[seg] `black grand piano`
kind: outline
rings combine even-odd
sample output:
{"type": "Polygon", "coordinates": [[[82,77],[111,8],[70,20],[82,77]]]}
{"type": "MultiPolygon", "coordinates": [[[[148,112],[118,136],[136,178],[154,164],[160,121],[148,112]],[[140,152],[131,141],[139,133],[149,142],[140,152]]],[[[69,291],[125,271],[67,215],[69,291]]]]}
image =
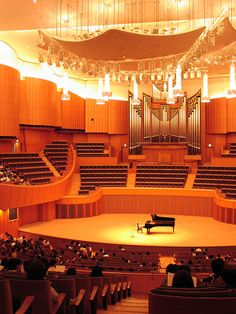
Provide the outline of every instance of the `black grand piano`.
{"type": "Polygon", "coordinates": [[[154,227],[165,226],[169,226],[173,228],[173,232],[174,232],[175,224],[175,218],[171,217],[167,217],[159,216],[155,214],[151,214],[151,216],[152,220],[148,220],[143,227],[144,228],[147,230],[147,233],[150,233],[150,229],[154,227]]]}

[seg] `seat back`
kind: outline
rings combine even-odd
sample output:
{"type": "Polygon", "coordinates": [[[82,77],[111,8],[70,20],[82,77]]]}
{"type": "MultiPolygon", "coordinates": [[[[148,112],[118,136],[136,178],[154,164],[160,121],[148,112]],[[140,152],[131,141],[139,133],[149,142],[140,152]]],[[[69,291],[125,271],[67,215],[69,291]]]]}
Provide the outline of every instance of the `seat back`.
{"type": "Polygon", "coordinates": [[[16,299],[22,300],[28,295],[36,296],[33,305],[33,314],[49,314],[53,313],[53,303],[50,288],[51,288],[50,283],[48,280],[27,280],[13,279],[9,279],[10,284],[12,293],[12,296],[16,299]]]}
{"type": "Polygon", "coordinates": [[[6,279],[0,279],[0,314],[12,314],[13,312],[13,307],[11,293],[10,285],[8,280],[6,279]]]}
{"type": "Polygon", "coordinates": [[[103,305],[101,296],[103,288],[103,277],[91,277],[91,282],[93,287],[96,286],[98,287],[98,308],[103,308],[103,305]]]}
{"type": "Polygon", "coordinates": [[[89,300],[90,296],[90,294],[92,290],[91,278],[90,277],[76,276],[75,278],[76,284],[76,288],[77,292],[81,289],[85,289],[85,313],[87,314],[91,313],[91,308],[89,300]]]}
{"type": "Polygon", "coordinates": [[[183,314],[200,314],[218,313],[231,314],[235,313],[236,299],[235,295],[228,292],[215,292],[211,293],[210,291],[204,293],[196,291],[192,293],[182,294],[177,291],[174,293],[169,294],[163,293],[164,294],[158,293],[149,292],[149,314],[164,314],[168,313],[183,314]]]}
{"type": "Polygon", "coordinates": [[[66,293],[66,303],[69,304],[70,300],[70,299],[74,299],[76,296],[76,286],[75,279],[73,278],[57,278],[49,277],[49,279],[52,283],[58,293],[66,293]]]}

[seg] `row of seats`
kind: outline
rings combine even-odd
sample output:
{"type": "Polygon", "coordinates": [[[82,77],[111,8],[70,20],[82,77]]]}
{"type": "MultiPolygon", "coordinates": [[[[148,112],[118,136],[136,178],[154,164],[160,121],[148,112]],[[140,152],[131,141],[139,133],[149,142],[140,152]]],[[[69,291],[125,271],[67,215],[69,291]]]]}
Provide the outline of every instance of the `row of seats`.
{"type": "Polygon", "coordinates": [[[96,187],[125,187],[127,184],[128,167],[126,166],[114,165],[110,165],[105,167],[91,166],[81,166],[80,168],[81,182],[79,194],[87,194],[91,191],[96,189],[96,187]]]}
{"type": "Polygon", "coordinates": [[[219,189],[225,194],[227,198],[236,198],[236,167],[230,167],[208,166],[199,166],[198,169],[193,186],[193,188],[214,189],[219,189]]]}
{"type": "Polygon", "coordinates": [[[141,165],[137,166],[136,173],[136,181],[135,186],[138,187],[184,187],[189,169],[189,167],[185,165],[151,165],[153,166],[147,165],[141,165]]]}
{"type": "Polygon", "coordinates": [[[104,143],[76,143],[75,148],[76,146],[76,152],[78,157],[109,157],[109,154],[104,152],[104,143]]]}
{"type": "Polygon", "coordinates": [[[54,141],[51,143],[46,145],[44,149],[44,154],[55,168],[61,174],[67,169],[68,149],[68,143],[64,141],[54,141]]]}
{"type": "Polygon", "coordinates": [[[233,158],[236,157],[236,143],[230,143],[229,149],[229,153],[225,154],[226,153],[222,154],[222,158],[223,157],[233,158]]]}
{"type": "MultiPolygon", "coordinates": [[[[25,273],[13,272],[4,272],[0,281],[0,290],[3,285],[7,286],[8,290],[12,295],[13,299],[21,301],[30,296],[32,311],[33,314],[51,313],[68,313],[77,314],[81,313],[95,314],[98,308],[107,309],[108,304],[115,304],[128,296],[131,296],[131,282],[127,280],[127,277],[122,275],[105,275],[102,277],[91,277],[84,275],[67,275],[63,273],[53,272],[49,272],[45,280],[29,280],[25,273]],[[51,288],[51,283],[59,295],[57,304],[52,301],[51,288]]],[[[2,291],[0,298],[6,297],[6,291],[2,291]]],[[[2,302],[0,312],[1,313],[7,314],[10,312],[2,312],[2,302]]]]}
{"type": "Polygon", "coordinates": [[[32,184],[36,184],[49,183],[53,174],[49,168],[46,164],[38,154],[38,153],[9,153],[5,154],[0,154],[0,158],[3,165],[13,171],[17,174],[24,179],[29,181],[31,185],[32,184]]]}

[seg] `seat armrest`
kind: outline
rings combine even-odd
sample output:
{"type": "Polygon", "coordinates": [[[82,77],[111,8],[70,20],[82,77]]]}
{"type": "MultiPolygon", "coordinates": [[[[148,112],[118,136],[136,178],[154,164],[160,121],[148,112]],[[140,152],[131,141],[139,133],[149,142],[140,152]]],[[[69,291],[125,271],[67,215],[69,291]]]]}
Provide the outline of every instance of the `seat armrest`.
{"type": "Polygon", "coordinates": [[[56,302],[53,306],[53,313],[64,313],[65,311],[65,307],[66,293],[59,293],[58,298],[57,304],[56,302]]]}
{"type": "Polygon", "coordinates": [[[23,314],[27,312],[30,308],[30,306],[31,308],[35,297],[33,296],[27,296],[24,300],[20,307],[15,313],[16,314],[23,314]]]}
{"type": "Polygon", "coordinates": [[[108,301],[108,284],[105,284],[102,291],[101,295],[102,299],[103,309],[107,309],[108,301]]]}
{"type": "Polygon", "coordinates": [[[85,294],[86,290],[84,289],[80,289],[80,290],[76,298],[75,305],[76,306],[80,306],[83,301],[85,294]]]}
{"type": "Polygon", "coordinates": [[[98,286],[94,286],[90,295],[89,300],[91,308],[91,314],[96,314],[97,310],[97,306],[98,290],[98,286]]]}

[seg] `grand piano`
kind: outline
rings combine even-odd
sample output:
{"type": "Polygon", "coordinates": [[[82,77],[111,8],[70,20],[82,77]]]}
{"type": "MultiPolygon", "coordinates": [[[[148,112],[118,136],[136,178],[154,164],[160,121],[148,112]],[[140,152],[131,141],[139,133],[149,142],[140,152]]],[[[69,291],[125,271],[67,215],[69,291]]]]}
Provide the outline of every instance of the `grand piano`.
{"type": "Polygon", "coordinates": [[[151,214],[151,216],[152,220],[148,220],[143,227],[144,228],[146,229],[148,234],[150,233],[151,228],[155,227],[164,226],[169,226],[173,228],[173,232],[174,232],[175,224],[175,218],[171,217],[167,217],[159,216],[155,214],[151,214]]]}

